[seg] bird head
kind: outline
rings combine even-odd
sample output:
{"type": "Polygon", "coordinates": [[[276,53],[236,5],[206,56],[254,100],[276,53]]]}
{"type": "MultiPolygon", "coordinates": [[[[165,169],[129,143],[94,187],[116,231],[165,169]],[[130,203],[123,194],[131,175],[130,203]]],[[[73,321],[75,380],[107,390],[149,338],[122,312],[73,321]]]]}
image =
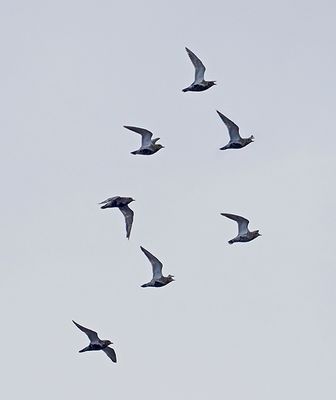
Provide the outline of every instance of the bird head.
{"type": "Polygon", "coordinates": [[[105,340],[104,342],[107,347],[109,345],[112,344],[114,343],[109,340],[105,340]]]}
{"type": "Polygon", "coordinates": [[[255,237],[262,236],[259,232],[259,230],[255,230],[257,231],[254,231],[254,234],[257,236],[255,237]]]}
{"type": "Polygon", "coordinates": [[[209,87],[211,87],[215,85],[216,85],[216,81],[209,81],[209,87]]]}
{"type": "Polygon", "coordinates": [[[252,135],[248,138],[249,142],[249,143],[254,141],[254,139],[255,139],[253,135],[252,135]]]}
{"type": "Polygon", "coordinates": [[[160,144],[157,144],[155,145],[157,149],[165,148],[164,147],[164,146],[160,144]]]}
{"type": "Polygon", "coordinates": [[[170,282],[175,281],[174,276],[169,274],[167,277],[168,281],[170,282]]]}

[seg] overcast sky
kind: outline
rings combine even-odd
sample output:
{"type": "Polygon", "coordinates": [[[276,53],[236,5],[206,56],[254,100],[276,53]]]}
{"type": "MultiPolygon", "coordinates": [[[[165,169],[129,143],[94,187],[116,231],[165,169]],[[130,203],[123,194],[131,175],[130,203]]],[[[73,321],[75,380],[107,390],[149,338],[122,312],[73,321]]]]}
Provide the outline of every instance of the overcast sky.
{"type": "Polygon", "coordinates": [[[1,397],[5,399],[93,399],[195,400],[214,399],[241,400],[335,400],[336,323],[335,318],[335,125],[335,3],[331,1],[148,1],[14,1],[1,3],[0,18],[1,62],[0,66],[1,198],[1,268],[0,291],[1,317],[1,397]],[[102,352],[78,353],[89,341],[72,323],[72,319],[98,332],[101,338],[113,340],[119,363],[113,364],[102,352]],[[98,202],[115,195],[134,197],[135,217],[130,241],[126,240],[123,216],[118,210],[99,210],[98,202]],[[218,81],[216,86],[203,93],[181,93],[193,81],[194,69],[183,47],[188,46],[207,65],[206,78],[218,81]],[[228,132],[214,110],[218,109],[239,125],[243,136],[255,135],[255,142],[240,151],[218,151],[228,140],[228,132]],[[151,157],[134,156],[129,153],[139,147],[140,137],[121,126],[134,125],[152,130],[166,148],[151,157]],[[176,281],[161,289],[141,288],[151,277],[151,266],[138,246],[142,245],[164,262],[164,272],[175,275],[176,281]],[[237,224],[219,215],[223,211],[249,217],[252,229],[259,229],[263,236],[249,243],[230,245],[226,242],[237,234],[237,224]]]}

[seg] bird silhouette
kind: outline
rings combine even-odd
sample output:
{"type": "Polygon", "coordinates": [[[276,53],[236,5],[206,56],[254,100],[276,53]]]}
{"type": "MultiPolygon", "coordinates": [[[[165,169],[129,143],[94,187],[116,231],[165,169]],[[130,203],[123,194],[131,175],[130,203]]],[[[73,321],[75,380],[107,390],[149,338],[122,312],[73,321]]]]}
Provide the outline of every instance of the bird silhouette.
{"type": "Polygon", "coordinates": [[[137,150],[131,152],[131,154],[136,155],[152,155],[164,147],[163,145],[156,143],[161,138],[156,138],[152,139],[153,133],[143,128],[136,127],[132,126],[124,126],[125,128],[135,132],[141,135],[142,139],[141,143],[141,147],[137,150]]]}
{"type": "Polygon", "coordinates": [[[204,65],[200,59],[190,50],[187,47],[185,48],[195,68],[195,78],[193,83],[188,87],[182,90],[183,92],[194,91],[198,92],[207,90],[208,89],[216,84],[216,82],[214,81],[208,81],[204,80],[204,76],[206,69],[204,65]]]}
{"type": "Polygon", "coordinates": [[[151,263],[153,272],[153,277],[151,281],[142,285],[141,287],[161,287],[166,285],[175,280],[173,275],[169,275],[166,277],[162,275],[162,271],[163,265],[158,259],[147,250],[141,246],[140,247],[141,249],[151,263]]]}
{"type": "Polygon", "coordinates": [[[232,244],[236,242],[248,242],[262,235],[259,232],[259,230],[251,231],[248,228],[249,220],[241,216],[233,214],[226,213],[222,213],[220,214],[238,223],[238,235],[234,238],[228,241],[229,244],[232,244]]]}
{"type": "Polygon", "coordinates": [[[86,347],[79,351],[80,353],[88,351],[95,351],[102,350],[115,364],[117,361],[115,350],[107,346],[114,343],[109,340],[102,340],[98,337],[97,332],[96,332],[84,327],[77,323],[73,320],[72,322],[83,332],[87,335],[90,341],[90,344],[86,347]]]}
{"type": "Polygon", "coordinates": [[[221,113],[222,112],[217,111],[218,114],[226,126],[228,130],[230,138],[229,143],[220,149],[221,150],[232,149],[238,149],[242,148],[246,146],[254,140],[254,136],[252,135],[248,138],[242,138],[239,133],[239,127],[233,122],[221,113]]]}
{"type": "Polygon", "coordinates": [[[129,239],[133,222],[134,212],[129,208],[128,204],[136,200],[130,197],[124,197],[116,196],[107,199],[102,202],[98,203],[104,205],[100,208],[102,209],[111,208],[117,208],[121,211],[124,216],[126,225],[126,237],[129,239]]]}

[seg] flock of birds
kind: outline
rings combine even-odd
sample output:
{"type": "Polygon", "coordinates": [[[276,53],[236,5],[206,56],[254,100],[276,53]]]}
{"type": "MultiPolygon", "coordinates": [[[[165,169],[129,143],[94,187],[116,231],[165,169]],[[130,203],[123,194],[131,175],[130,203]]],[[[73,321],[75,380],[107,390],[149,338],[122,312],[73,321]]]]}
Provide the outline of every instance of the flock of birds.
{"type": "MultiPolygon", "coordinates": [[[[116,196],[106,199],[100,203],[101,209],[112,208],[119,208],[125,218],[126,230],[126,238],[130,238],[133,221],[134,213],[129,204],[135,200],[130,197],[124,197],[116,196]]],[[[114,344],[109,340],[101,340],[98,336],[97,332],[91,330],[73,321],[78,328],[88,336],[90,344],[78,352],[81,352],[102,350],[113,362],[117,362],[116,352],[109,345],[114,344]]],[[[205,91],[216,84],[216,81],[205,81],[204,76],[206,69],[201,60],[190,50],[185,48],[195,69],[195,78],[193,83],[188,87],[182,90],[184,92],[192,91],[197,92],[205,91]]],[[[161,138],[152,138],[154,134],[146,129],[132,126],[123,126],[126,128],[141,135],[141,147],[137,150],[130,152],[134,155],[152,155],[165,147],[157,143],[161,138]]],[[[163,264],[152,254],[142,246],[139,247],[148,259],[152,266],[152,271],[153,275],[151,281],[140,286],[142,287],[162,287],[175,280],[173,275],[164,276],[162,273],[163,264]]],[[[253,136],[246,138],[241,137],[239,131],[239,127],[222,113],[217,111],[219,116],[227,127],[230,139],[228,143],[219,150],[243,148],[253,141],[253,136]]],[[[249,220],[241,216],[228,213],[222,213],[220,214],[238,223],[238,232],[237,236],[227,242],[231,244],[239,242],[248,242],[260,236],[259,230],[251,231],[248,229],[249,220]]]]}

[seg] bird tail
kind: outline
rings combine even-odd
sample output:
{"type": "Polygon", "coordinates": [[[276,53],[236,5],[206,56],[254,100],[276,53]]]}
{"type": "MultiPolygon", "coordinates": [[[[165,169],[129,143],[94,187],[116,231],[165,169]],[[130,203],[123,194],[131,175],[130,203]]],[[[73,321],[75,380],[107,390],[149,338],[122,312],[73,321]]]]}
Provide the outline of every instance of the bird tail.
{"type": "Polygon", "coordinates": [[[132,151],[131,154],[136,155],[137,153],[137,151],[132,151]]]}
{"type": "Polygon", "coordinates": [[[181,91],[186,92],[188,91],[188,88],[185,88],[181,91]]]}

